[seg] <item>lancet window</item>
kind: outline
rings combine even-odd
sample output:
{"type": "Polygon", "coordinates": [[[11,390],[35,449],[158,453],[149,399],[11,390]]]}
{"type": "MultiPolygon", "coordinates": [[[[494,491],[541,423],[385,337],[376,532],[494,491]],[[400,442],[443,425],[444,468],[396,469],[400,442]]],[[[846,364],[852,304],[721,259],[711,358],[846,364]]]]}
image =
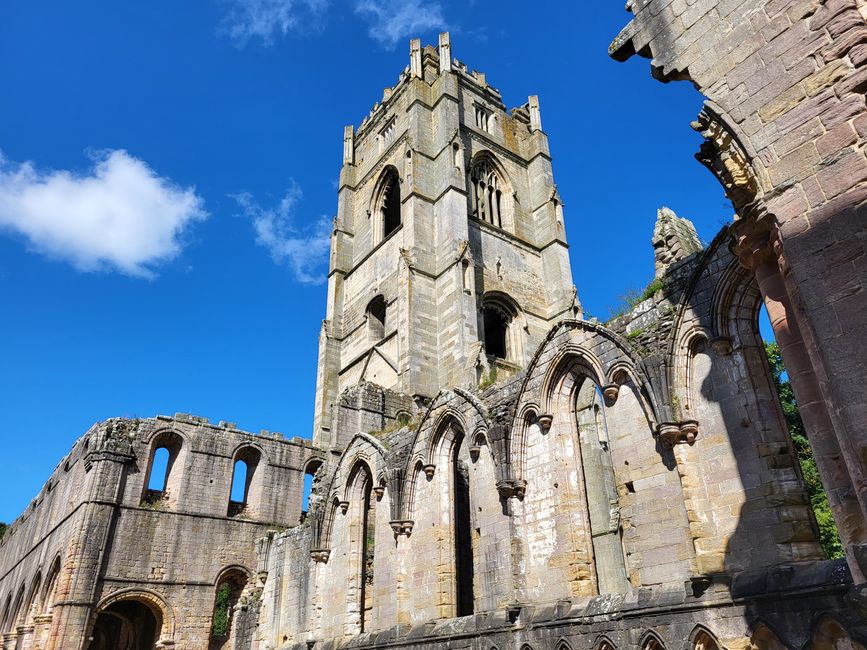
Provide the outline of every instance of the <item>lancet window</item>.
{"type": "Polygon", "coordinates": [[[481,220],[491,224],[499,228],[503,228],[503,189],[504,185],[499,175],[489,160],[483,158],[473,165],[470,175],[471,187],[472,215],[481,220]]]}

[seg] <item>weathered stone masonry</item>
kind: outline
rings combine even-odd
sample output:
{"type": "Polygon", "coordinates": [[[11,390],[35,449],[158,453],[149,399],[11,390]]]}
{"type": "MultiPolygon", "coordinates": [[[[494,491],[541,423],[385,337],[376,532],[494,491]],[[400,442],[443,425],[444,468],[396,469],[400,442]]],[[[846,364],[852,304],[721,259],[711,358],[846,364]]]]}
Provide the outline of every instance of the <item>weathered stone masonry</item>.
{"type": "Polygon", "coordinates": [[[313,443],[245,433],[188,416],[135,421],[108,420],[86,433],[0,544],[0,626],[4,648],[379,648],[568,649],[863,648],[867,640],[865,574],[866,358],[860,335],[867,329],[864,187],[866,7],[853,0],[635,0],[626,5],[635,18],[610,47],[613,57],[647,56],[657,79],[692,81],[709,100],[694,126],[707,140],[697,157],[718,177],[738,214],[705,249],[689,222],[662,208],[653,231],[657,283],[653,295],[607,325],[583,319],[568,260],[564,217],[536,96],[508,112],[486,77],[453,58],[447,33],[435,48],[411,42],[410,64],[358,128],[347,127],[318,370],[313,443]],[[771,317],[846,550],[846,560],[826,561],[758,333],[757,314],[763,301],[771,317]],[[163,491],[146,490],[156,448],[167,449],[170,470],[163,491]],[[230,503],[231,467],[240,459],[250,468],[243,503],[230,503]],[[300,512],[304,474],[315,474],[307,513],[300,512]],[[228,613],[226,634],[216,638],[213,621],[228,613]]]}

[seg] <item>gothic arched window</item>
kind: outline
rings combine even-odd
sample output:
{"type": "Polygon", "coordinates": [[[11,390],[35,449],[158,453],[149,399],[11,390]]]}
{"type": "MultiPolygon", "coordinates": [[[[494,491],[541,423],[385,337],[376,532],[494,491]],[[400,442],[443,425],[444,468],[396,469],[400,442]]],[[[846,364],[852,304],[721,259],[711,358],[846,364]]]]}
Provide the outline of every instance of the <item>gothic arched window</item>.
{"type": "Polygon", "coordinates": [[[491,356],[503,359],[507,359],[507,334],[510,320],[509,315],[496,304],[490,304],[483,307],[484,327],[484,340],[486,353],[491,356]]]}
{"type": "Polygon", "coordinates": [[[499,228],[504,228],[504,183],[491,161],[486,157],[478,160],[472,167],[470,172],[471,198],[471,214],[475,217],[499,228]]]}
{"type": "Polygon", "coordinates": [[[520,327],[515,326],[515,320],[519,314],[518,308],[512,299],[508,296],[499,292],[489,292],[484,295],[481,306],[482,324],[482,335],[486,354],[490,357],[501,359],[516,363],[520,363],[523,348],[520,327]]]}
{"type": "Polygon", "coordinates": [[[368,335],[371,342],[378,342],[384,337],[385,333],[387,306],[383,295],[378,295],[371,300],[366,309],[368,335]]]}
{"type": "Polygon", "coordinates": [[[374,245],[384,240],[396,230],[402,224],[401,211],[401,198],[400,181],[397,171],[392,167],[387,170],[381,180],[376,197],[374,231],[374,245]]]}

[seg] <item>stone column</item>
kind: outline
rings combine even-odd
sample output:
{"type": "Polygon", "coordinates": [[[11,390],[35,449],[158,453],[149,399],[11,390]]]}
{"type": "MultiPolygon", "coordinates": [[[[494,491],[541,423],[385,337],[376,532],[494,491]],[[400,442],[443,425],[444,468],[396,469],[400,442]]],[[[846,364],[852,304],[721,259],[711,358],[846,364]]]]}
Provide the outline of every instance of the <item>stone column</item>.
{"type": "Polygon", "coordinates": [[[856,552],[867,540],[864,517],[819,385],[786,288],[778,257],[774,250],[775,235],[756,220],[745,219],[733,228],[737,243],[735,250],[742,265],[753,271],[760,290],[798,402],[798,406],[846,553],[849,566],[856,584],[865,582],[865,569],[859,565],[856,552]]]}

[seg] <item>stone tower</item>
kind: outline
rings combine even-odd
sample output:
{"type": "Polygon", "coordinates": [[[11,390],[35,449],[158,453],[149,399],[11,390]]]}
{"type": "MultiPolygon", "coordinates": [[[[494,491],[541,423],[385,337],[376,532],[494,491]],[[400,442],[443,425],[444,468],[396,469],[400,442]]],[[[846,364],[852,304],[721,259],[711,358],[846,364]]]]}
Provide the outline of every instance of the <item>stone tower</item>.
{"type": "Polygon", "coordinates": [[[410,64],[357,128],[346,126],[338,198],[338,211],[332,236],[326,317],[320,334],[314,429],[315,444],[341,449],[354,431],[337,432],[333,411],[335,400],[345,389],[366,381],[422,400],[447,387],[473,388],[496,373],[500,378],[524,366],[554,322],[579,314],[580,308],[572,280],[560,198],[554,183],[547,137],[542,130],[538,98],[531,95],[526,105],[507,111],[499,91],[487,83],[486,77],[451,57],[449,34],[440,34],[439,47],[421,47],[419,39],[410,43],[410,64]]]}

